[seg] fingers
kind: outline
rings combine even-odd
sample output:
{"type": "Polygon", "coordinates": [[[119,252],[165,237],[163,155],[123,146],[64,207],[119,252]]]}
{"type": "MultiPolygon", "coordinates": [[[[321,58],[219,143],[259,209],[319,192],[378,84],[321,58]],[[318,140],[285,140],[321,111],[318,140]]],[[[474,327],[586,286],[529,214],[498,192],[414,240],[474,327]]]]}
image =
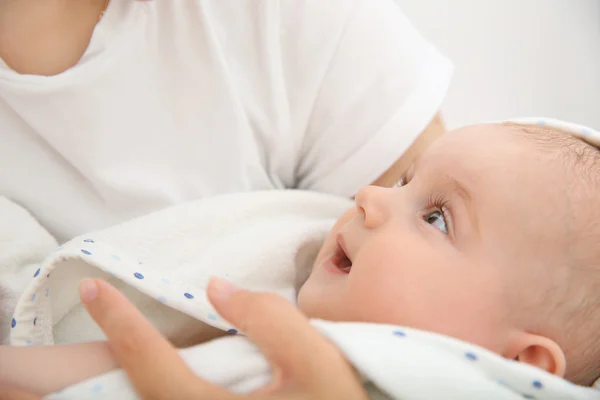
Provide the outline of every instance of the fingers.
{"type": "Polygon", "coordinates": [[[357,388],[358,382],[352,370],[337,349],[320,335],[308,322],[307,318],[301,314],[299,310],[280,296],[275,294],[255,293],[237,289],[221,279],[213,279],[209,285],[208,294],[210,300],[220,314],[246,334],[261,350],[273,365],[275,381],[272,388],[279,386],[298,385],[304,388],[317,387],[325,388],[332,385],[331,379],[348,379],[348,393],[362,393],[362,387],[357,388]]]}
{"type": "Polygon", "coordinates": [[[126,372],[137,392],[145,399],[226,399],[231,398],[225,391],[196,377],[180,357],[176,350],[152,325],[118,290],[101,280],[84,280],[80,286],[80,294],[88,312],[109,339],[109,344],[117,361],[126,372]]]}
{"type": "MultiPolygon", "coordinates": [[[[261,394],[270,393],[279,399],[306,398],[322,398],[367,399],[366,394],[354,372],[334,346],[321,337],[296,308],[277,295],[255,293],[239,290],[223,281],[213,281],[209,287],[209,297],[221,315],[245,332],[261,349],[273,365],[276,379],[269,390],[261,394]]],[[[124,368],[137,392],[145,399],[212,400],[233,400],[247,397],[230,393],[195,376],[185,364],[171,344],[147,321],[131,303],[114,288],[101,280],[85,280],[80,286],[81,298],[91,316],[103,330],[109,339],[109,344],[117,361],[124,368]]],[[[252,398],[265,398],[257,394],[248,396],[252,398]]]]}

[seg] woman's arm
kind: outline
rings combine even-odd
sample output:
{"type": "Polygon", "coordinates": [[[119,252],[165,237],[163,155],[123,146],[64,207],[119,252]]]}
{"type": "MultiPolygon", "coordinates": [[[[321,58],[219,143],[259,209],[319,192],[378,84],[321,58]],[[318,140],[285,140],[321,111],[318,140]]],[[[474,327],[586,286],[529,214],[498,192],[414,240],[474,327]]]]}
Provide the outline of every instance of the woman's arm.
{"type": "Polygon", "coordinates": [[[12,386],[43,395],[51,393],[84,380],[107,372],[118,367],[118,365],[112,356],[107,342],[87,343],[47,346],[32,346],[24,347],[0,346],[0,385],[12,386]]]}

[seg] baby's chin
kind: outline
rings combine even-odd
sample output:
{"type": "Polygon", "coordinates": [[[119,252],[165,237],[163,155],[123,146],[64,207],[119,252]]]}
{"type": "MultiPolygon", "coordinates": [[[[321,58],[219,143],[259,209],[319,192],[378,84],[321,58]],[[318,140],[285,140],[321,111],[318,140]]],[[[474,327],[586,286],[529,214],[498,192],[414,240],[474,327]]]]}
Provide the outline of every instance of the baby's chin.
{"type": "Polygon", "coordinates": [[[324,318],[320,305],[327,304],[327,301],[320,296],[318,285],[311,285],[310,277],[299,289],[297,299],[297,306],[302,313],[309,318],[324,318]]]}
{"type": "Polygon", "coordinates": [[[310,299],[306,297],[310,297],[305,293],[308,291],[304,290],[306,287],[306,281],[300,288],[298,292],[297,301],[297,306],[306,316],[310,317],[309,312],[310,311],[307,307],[307,303],[310,304],[310,299]]]}

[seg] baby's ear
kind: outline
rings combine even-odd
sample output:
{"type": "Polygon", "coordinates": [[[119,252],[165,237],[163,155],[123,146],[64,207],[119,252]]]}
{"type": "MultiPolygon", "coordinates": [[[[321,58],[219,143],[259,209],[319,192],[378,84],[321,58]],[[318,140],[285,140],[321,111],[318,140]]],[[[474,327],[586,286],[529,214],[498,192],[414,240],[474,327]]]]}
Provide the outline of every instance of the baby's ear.
{"type": "Polygon", "coordinates": [[[527,333],[522,333],[518,339],[512,344],[509,352],[506,356],[515,360],[535,366],[557,376],[564,377],[566,366],[566,358],[560,346],[555,341],[543,336],[527,333]]]}

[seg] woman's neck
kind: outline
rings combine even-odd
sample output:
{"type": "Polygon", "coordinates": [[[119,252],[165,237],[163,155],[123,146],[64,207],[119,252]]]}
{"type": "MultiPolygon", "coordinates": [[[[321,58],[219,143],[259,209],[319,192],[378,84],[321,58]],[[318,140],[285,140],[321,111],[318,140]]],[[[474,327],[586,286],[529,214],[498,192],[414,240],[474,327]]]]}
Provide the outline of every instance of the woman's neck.
{"type": "Polygon", "coordinates": [[[106,0],[0,0],[0,56],[9,67],[22,74],[55,75],[66,70],[77,63],[87,48],[94,29],[106,5],[106,0]]]}

